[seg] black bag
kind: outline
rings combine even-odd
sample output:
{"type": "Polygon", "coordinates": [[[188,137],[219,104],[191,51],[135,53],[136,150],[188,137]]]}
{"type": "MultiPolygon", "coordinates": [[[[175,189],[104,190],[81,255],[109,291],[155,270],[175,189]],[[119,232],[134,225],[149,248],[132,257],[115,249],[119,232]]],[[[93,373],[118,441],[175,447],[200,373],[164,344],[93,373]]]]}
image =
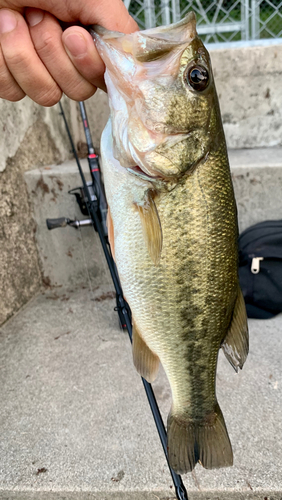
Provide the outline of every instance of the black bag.
{"type": "Polygon", "coordinates": [[[248,317],[253,318],[268,319],[282,312],[282,220],[272,220],[259,223],[248,228],[239,237],[239,275],[240,283],[246,304],[247,313],[248,317]]]}

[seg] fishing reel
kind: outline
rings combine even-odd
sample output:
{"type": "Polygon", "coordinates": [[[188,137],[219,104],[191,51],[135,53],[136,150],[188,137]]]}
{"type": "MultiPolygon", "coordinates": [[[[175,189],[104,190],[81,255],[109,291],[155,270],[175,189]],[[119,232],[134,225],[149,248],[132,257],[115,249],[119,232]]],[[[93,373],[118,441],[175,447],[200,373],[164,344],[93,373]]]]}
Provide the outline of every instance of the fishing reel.
{"type": "MultiPolygon", "coordinates": [[[[97,233],[97,228],[93,219],[89,217],[88,199],[83,187],[77,187],[68,191],[68,194],[74,195],[79,206],[81,212],[84,216],[88,216],[88,219],[76,220],[78,219],[73,220],[66,217],[64,217],[53,219],[46,219],[47,228],[50,230],[57,228],[62,228],[68,226],[66,225],[76,228],[88,226],[93,226],[97,233]]],[[[97,197],[94,191],[94,185],[90,180],[87,184],[88,189],[91,196],[91,201],[93,204],[93,208],[98,212],[98,202],[97,197]]]]}
{"type": "MultiPolygon", "coordinates": [[[[89,211],[87,203],[88,199],[83,187],[78,187],[72,189],[68,191],[69,194],[74,195],[79,206],[80,210],[83,215],[87,216],[89,215],[89,211]]],[[[98,202],[97,197],[94,190],[94,186],[92,182],[90,180],[88,183],[87,181],[88,190],[91,196],[91,201],[94,205],[94,208],[97,212],[98,206],[98,202]]]]}

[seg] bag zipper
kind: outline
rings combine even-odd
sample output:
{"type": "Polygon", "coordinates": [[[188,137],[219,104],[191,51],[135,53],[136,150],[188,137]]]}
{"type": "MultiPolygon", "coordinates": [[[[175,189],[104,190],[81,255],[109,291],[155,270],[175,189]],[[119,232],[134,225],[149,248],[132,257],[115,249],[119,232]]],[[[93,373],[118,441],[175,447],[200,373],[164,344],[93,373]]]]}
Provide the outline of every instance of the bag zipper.
{"type": "Polygon", "coordinates": [[[282,260],[282,258],[280,257],[267,255],[265,256],[254,256],[254,254],[249,254],[249,259],[251,259],[251,272],[254,274],[258,274],[260,271],[261,265],[260,267],[260,262],[266,259],[267,261],[268,259],[275,260],[282,260]]]}
{"type": "Polygon", "coordinates": [[[264,257],[254,257],[252,258],[251,267],[251,272],[254,274],[258,274],[260,271],[260,261],[264,260],[264,257]]]}

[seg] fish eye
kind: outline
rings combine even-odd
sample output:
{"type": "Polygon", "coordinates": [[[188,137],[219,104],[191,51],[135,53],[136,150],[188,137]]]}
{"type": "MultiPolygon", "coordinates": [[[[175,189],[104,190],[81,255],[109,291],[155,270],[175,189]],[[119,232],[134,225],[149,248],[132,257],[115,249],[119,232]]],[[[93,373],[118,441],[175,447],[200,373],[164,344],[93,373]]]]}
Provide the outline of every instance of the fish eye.
{"type": "Polygon", "coordinates": [[[200,65],[195,65],[191,67],[187,70],[186,77],[188,83],[194,90],[198,91],[202,91],[206,89],[208,85],[209,81],[209,74],[206,68],[200,65]]]}

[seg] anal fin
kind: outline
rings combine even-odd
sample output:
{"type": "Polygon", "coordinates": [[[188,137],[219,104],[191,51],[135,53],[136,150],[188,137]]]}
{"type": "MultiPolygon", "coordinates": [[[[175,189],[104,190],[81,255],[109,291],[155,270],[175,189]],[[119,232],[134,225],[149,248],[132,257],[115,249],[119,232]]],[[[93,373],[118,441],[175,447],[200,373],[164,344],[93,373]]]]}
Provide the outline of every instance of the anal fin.
{"type": "Polygon", "coordinates": [[[150,383],[155,380],[158,372],[159,364],[159,360],[158,356],[153,353],[149,348],[140,334],[133,320],[133,342],[132,346],[133,354],[133,361],[136,369],[140,375],[144,378],[150,383]]]}
{"type": "Polygon", "coordinates": [[[142,225],[143,234],[148,251],[154,264],[158,265],[160,259],[162,247],[162,232],[161,225],[156,206],[150,189],[146,195],[144,203],[140,204],[135,204],[138,210],[142,225]]]}
{"type": "Polygon", "coordinates": [[[221,346],[226,357],[237,373],[239,368],[242,369],[247,357],[249,349],[249,339],[246,309],[244,299],[241,289],[238,289],[238,294],[234,309],[232,320],[226,336],[221,346]]]}

